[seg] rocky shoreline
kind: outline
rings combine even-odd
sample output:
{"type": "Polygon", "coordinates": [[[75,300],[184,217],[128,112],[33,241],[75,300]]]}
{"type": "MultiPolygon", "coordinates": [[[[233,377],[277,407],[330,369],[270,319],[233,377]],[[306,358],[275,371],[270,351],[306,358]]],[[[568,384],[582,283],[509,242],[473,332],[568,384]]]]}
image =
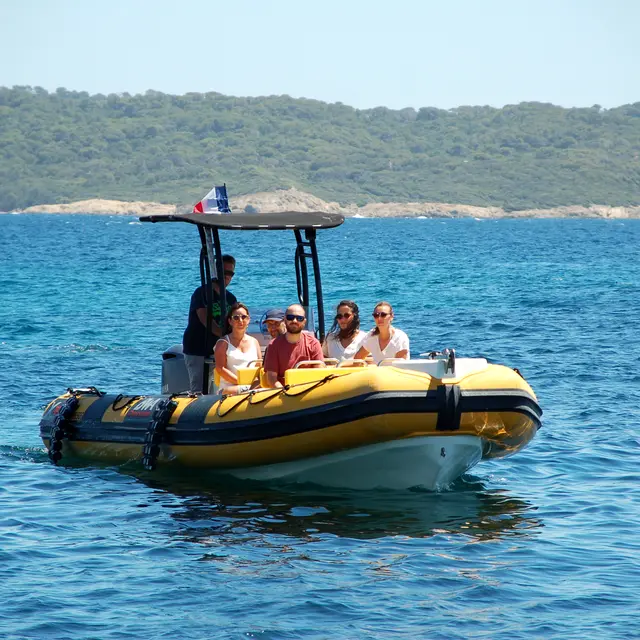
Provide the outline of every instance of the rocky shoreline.
{"type": "MultiPolygon", "coordinates": [[[[347,217],[375,218],[390,217],[479,218],[483,219],[506,218],[594,218],[621,219],[640,218],[640,206],[624,207],[620,206],[592,205],[588,207],[575,205],[544,209],[534,209],[506,212],[503,208],[456,204],[423,202],[409,203],[370,203],[363,206],[351,205],[343,206],[336,202],[327,202],[311,194],[292,188],[291,189],[245,195],[229,199],[233,212],[268,213],[283,211],[297,211],[304,212],[319,211],[340,213],[347,217]]],[[[179,205],[150,202],[92,199],[65,204],[45,204],[26,208],[15,213],[91,214],[102,215],[141,215],[153,213],[167,214],[188,212],[192,208],[179,205]]]]}

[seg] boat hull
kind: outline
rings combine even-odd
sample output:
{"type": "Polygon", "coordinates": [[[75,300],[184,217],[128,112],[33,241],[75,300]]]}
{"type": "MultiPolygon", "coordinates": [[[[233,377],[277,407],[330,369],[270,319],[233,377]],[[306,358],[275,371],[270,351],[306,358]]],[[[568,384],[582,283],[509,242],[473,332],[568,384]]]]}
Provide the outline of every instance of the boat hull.
{"type": "MultiPolygon", "coordinates": [[[[540,425],[540,409],[528,384],[515,371],[491,364],[484,372],[445,382],[421,371],[406,371],[392,367],[373,367],[339,376],[324,370],[307,370],[302,379],[284,390],[264,390],[237,396],[170,397],[174,408],[163,430],[153,463],[223,471],[239,478],[319,483],[323,485],[365,489],[379,487],[398,489],[418,486],[433,488],[449,483],[484,458],[507,456],[521,449],[533,438],[540,425]]],[[[62,460],[77,457],[118,464],[140,459],[157,407],[169,400],[169,396],[117,396],[80,394],[78,405],[69,419],[61,447],[62,460]]],[[[41,420],[41,437],[49,449],[56,417],[69,394],[52,401],[41,420]]]]}
{"type": "Polygon", "coordinates": [[[285,482],[306,483],[360,490],[383,488],[390,489],[422,488],[434,490],[447,486],[481,460],[483,447],[481,439],[474,436],[449,437],[445,436],[422,436],[370,445],[326,455],[277,464],[229,470],[229,474],[237,478],[264,481],[276,480],[285,482]]]}

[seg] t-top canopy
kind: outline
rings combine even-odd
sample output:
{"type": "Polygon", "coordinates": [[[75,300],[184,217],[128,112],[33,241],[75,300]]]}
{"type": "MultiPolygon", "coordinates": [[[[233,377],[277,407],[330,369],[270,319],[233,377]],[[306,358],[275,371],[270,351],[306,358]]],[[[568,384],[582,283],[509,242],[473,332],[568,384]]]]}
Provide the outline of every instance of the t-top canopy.
{"type": "Polygon", "coordinates": [[[277,213],[251,214],[244,213],[236,214],[200,214],[196,213],[178,214],[153,214],[143,215],[138,218],[142,222],[184,222],[212,228],[235,230],[268,230],[311,229],[334,228],[344,223],[344,216],[336,213],[312,212],[279,212],[277,213]]]}

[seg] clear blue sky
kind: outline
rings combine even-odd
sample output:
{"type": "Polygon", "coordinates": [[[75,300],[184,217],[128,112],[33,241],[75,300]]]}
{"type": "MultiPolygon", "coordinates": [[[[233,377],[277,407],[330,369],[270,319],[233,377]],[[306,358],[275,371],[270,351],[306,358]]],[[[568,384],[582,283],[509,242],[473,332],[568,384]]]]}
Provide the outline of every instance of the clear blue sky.
{"type": "Polygon", "coordinates": [[[283,94],[343,103],[360,108],[383,106],[394,108],[430,106],[448,108],[464,105],[501,105],[526,101],[550,102],[564,106],[613,106],[640,101],[640,0],[226,0],[0,0],[0,86],[37,85],[51,91],[59,87],[96,93],[140,93],[150,89],[176,94],[211,91],[240,96],[283,94]]]}

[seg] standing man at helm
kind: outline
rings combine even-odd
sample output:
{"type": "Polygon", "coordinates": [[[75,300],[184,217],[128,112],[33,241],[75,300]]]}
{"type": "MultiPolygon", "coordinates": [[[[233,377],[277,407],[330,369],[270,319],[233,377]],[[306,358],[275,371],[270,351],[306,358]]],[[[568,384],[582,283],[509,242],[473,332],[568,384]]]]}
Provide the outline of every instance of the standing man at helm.
{"type": "Polygon", "coordinates": [[[297,363],[306,360],[324,361],[321,344],[311,333],[303,331],[307,321],[304,308],[298,304],[288,306],[284,317],[286,333],[278,336],[271,342],[265,354],[264,368],[269,387],[284,387],[284,374],[286,370],[294,368],[297,363]]]}
{"type": "MultiPolygon", "coordinates": [[[[206,353],[206,336],[207,314],[206,293],[204,284],[197,288],[191,296],[187,327],[183,335],[183,349],[184,359],[189,378],[189,391],[193,393],[203,392],[203,375],[205,358],[211,356],[216,342],[223,334],[223,323],[221,319],[220,288],[218,280],[212,281],[213,295],[211,306],[212,317],[211,324],[212,339],[210,345],[211,351],[206,353]]],[[[224,274],[226,307],[228,308],[237,301],[236,297],[227,289],[234,275],[236,262],[234,257],[228,254],[222,256],[224,274]]]]}

